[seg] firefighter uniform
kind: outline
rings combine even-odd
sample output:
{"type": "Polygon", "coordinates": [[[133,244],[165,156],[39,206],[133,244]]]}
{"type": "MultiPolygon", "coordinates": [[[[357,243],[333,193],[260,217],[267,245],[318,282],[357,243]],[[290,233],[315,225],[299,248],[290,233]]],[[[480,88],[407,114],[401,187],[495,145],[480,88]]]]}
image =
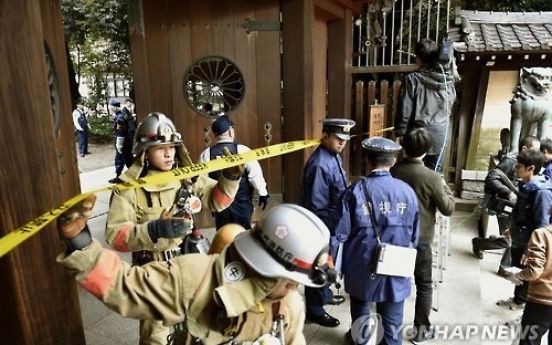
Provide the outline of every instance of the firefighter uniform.
{"type": "MultiPolygon", "coordinates": [[[[105,233],[106,240],[111,247],[121,252],[133,252],[133,264],[140,265],[153,261],[168,260],[181,254],[182,238],[160,238],[153,242],[148,232],[148,223],[159,219],[164,212],[174,205],[181,188],[185,188],[187,196],[201,202],[201,206],[213,212],[219,212],[231,204],[239,186],[239,180],[231,180],[222,173],[218,182],[205,176],[179,181],[173,181],[158,185],[150,185],[135,189],[117,190],[113,191],[110,201],[105,233]]],[[[157,146],[167,145],[176,146],[176,160],[184,165],[192,165],[191,159],[171,121],[162,114],[153,113],[148,116],[137,129],[137,138],[134,150],[137,156],[131,167],[119,178],[123,181],[128,182],[143,176],[154,175],[162,172],[149,167],[145,157],[146,148],[157,146]]],[[[160,321],[150,320],[140,320],[140,345],[166,345],[169,329],[162,325],[160,321]]],[[[193,214],[189,213],[184,218],[184,231],[193,230],[193,214]]]]}
{"type": "MultiPolygon", "coordinates": [[[[169,262],[157,261],[147,265],[130,267],[128,263],[121,261],[117,254],[102,247],[95,239],[86,250],[72,252],[70,256],[62,253],[57,260],[71,270],[78,272],[76,279],[85,289],[121,315],[133,318],[158,319],[166,326],[178,324],[186,320],[189,334],[185,336],[186,342],[179,344],[194,344],[194,338],[200,339],[204,345],[220,344],[234,336],[234,340],[228,344],[251,344],[262,335],[271,333],[273,325],[273,307],[278,301],[266,299],[268,295],[274,288],[280,279],[265,278],[256,274],[247,267],[242,273],[246,275],[241,281],[230,283],[224,278],[228,273],[229,263],[242,262],[235,254],[227,251],[232,247],[228,247],[219,255],[190,254],[178,257],[169,262]],[[212,274],[205,273],[212,264],[212,274]]],[[[284,299],[285,338],[288,345],[302,345],[307,344],[302,332],[304,321],[304,305],[298,291],[291,291],[284,299]]]]}
{"type": "Polygon", "coordinates": [[[165,342],[171,345],[204,345],[227,344],[239,345],[270,344],[306,345],[303,330],[305,318],[304,304],[297,288],[300,283],[313,287],[325,286],[336,273],[329,270],[328,257],[329,230],[322,221],[311,212],[297,205],[287,204],[277,205],[266,213],[251,230],[239,232],[230,244],[223,248],[220,254],[192,254],[179,256],[167,261],[153,261],[145,265],[132,265],[121,260],[115,251],[102,247],[98,240],[92,238],[85,219],[90,216],[94,200],[88,199],[64,213],[58,221],[60,234],[68,249],[57,257],[57,261],[66,267],[83,288],[95,296],[111,309],[126,317],[148,320],[156,320],[166,326],[174,325],[175,330],[165,342]]]}

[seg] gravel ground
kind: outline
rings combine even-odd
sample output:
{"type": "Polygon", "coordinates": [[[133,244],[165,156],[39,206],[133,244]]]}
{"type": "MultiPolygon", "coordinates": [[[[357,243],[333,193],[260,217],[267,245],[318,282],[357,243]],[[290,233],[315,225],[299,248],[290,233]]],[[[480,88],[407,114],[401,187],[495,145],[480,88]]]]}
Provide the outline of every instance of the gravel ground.
{"type": "Polygon", "coordinates": [[[77,156],[78,160],[79,169],[81,173],[101,169],[108,167],[113,167],[114,163],[115,149],[113,143],[99,144],[89,143],[89,150],[90,154],[83,157],[79,155],[77,156]]]}

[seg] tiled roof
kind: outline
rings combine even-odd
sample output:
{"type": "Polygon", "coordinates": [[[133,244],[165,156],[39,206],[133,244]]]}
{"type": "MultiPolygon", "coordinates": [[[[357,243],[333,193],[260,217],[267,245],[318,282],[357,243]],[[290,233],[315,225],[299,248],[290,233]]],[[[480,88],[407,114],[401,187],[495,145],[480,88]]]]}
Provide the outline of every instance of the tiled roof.
{"type": "Polygon", "coordinates": [[[552,12],[485,12],[461,10],[457,10],[455,22],[448,30],[449,38],[455,42],[455,50],[461,52],[487,52],[544,51],[552,51],[552,12]]]}

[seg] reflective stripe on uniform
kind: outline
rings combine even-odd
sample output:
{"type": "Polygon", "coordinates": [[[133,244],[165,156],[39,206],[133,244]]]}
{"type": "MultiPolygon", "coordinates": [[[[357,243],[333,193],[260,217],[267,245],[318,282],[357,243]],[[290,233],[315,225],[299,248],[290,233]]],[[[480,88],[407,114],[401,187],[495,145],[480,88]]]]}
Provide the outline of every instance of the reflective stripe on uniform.
{"type": "Polygon", "coordinates": [[[88,291],[96,297],[100,298],[105,294],[112,284],[117,278],[121,263],[119,256],[116,253],[105,248],[102,248],[102,251],[98,258],[96,265],[88,275],[87,277],[82,280],[81,284],[84,289],[88,291]]]}
{"type": "Polygon", "coordinates": [[[221,190],[218,184],[213,188],[212,193],[212,199],[221,206],[223,207],[227,207],[228,206],[233,202],[234,198],[226,196],[221,190]]]}
{"type": "Polygon", "coordinates": [[[132,251],[128,248],[126,239],[129,232],[134,229],[135,226],[131,223],[125,223],[121,228],[114,240],[113,243],[113,248],[118,251],[123,252],[129,252],[132,251]]]}

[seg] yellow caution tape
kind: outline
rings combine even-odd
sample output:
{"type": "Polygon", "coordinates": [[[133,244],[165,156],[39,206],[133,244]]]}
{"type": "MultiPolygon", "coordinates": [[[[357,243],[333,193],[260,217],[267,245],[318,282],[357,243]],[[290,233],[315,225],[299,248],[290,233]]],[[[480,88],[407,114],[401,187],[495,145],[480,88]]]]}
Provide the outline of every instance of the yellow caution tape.
{"type": "MultiPolygon", "coordinates": [[[[107,191],[131,189],[139,188],[148,185],[155,185],[164,184],[176,180],[180,180],[242,164],[252,161],[264,159],[282,155],[314,146],[320,144],[320,139],[312,140],[293,141],[264,147],[222,158],[203,163],[193,165],[175,169],[162,173],[137,179],[132,181],[93,190],[76,196],[68,200],[58,207],[49,211],[28,223],[6,235],[0,239],[0,258],[51,223],[67,210],[88,197],[89,195],[107,191]]],[[[380,132],[384,132],[394,129],[390,127],[381,130],[365,134],[370,134],[380,132]]]]}
{"type": "Polygon", "coordinates": [[[0,238],[0,258],[26,240],[41,230],[70,208],[86,198],[91,194],[115,190],[121,190],[139,188],[148,185],[155,185],[164,184],[176,180],[180,180],[242,164],[256,160],[260,160],[285,154],[311,147],[320,144],[320,139],[312,140],[295,141],[254,149],[250,151],[229,156],[207,162],[175,169],[159,174],[148,176],[131,181],[90,191],[76,196],[63,203],[60,207],[51,210],[21,227],[0,238]]]}

